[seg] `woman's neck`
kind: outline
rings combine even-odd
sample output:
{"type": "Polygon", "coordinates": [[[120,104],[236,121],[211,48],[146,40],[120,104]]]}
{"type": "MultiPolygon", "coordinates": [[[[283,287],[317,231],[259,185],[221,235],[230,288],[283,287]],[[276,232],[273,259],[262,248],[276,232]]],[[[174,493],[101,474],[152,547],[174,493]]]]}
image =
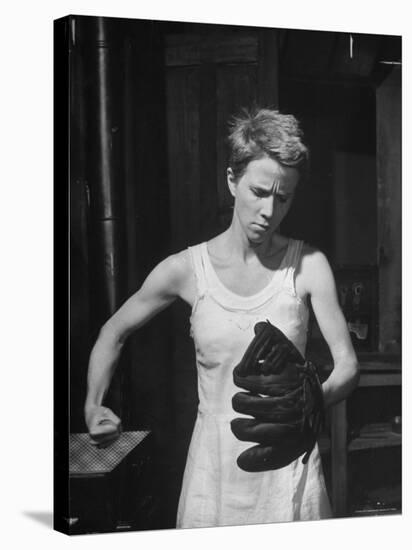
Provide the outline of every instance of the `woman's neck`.
{"type": "Polygon", "coordinates": [[[236,227],[236,223],[233,221],[228,229],[217,238],[221,242],[215,243],[219,245],[219,255],[223,254],[227,257],[235,257],[240,258],[246,263],[252,261],[258,257],[261,260],[273,255],[278,250],[284,246],[287,239],[275,231],[268,234],[265,239],[258,243],[250,241],[240,227],[236,227]]]}

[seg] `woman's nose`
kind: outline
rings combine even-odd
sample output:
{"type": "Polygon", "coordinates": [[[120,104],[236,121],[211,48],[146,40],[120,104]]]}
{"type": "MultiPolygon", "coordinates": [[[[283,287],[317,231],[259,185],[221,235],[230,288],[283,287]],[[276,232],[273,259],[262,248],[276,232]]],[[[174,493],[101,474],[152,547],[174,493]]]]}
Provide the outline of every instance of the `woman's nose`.
{"type": "Polygon", "coordinates": [[[264,218],[269,220],[273,215],[274,209],[274,198],[275,197],[271,196],[266,198],[265,199],[262,206],[262,210],[261,212],[264,218]]]}

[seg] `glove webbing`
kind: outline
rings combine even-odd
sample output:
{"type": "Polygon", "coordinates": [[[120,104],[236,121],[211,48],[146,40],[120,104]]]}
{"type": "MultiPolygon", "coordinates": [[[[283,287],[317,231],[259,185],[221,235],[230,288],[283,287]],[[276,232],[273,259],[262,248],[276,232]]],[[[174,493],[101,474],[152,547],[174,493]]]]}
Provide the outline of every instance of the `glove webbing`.
{"type": "Polygon", "coordinates": [[[306,464],[315,445],[324,423],[323,393],[320,380],[316,369],[311,362],[307,361],[305,367],[306,371],[303,382],[303,396],[302,421],[302,432],[307,421],[313,434],[312,443],[302,459],[302,463],[306,464]],[[311,388],[314,396],[318,405],[308,418],[305,414],[307,396],[307,388],[308,384],[311,388]]]}

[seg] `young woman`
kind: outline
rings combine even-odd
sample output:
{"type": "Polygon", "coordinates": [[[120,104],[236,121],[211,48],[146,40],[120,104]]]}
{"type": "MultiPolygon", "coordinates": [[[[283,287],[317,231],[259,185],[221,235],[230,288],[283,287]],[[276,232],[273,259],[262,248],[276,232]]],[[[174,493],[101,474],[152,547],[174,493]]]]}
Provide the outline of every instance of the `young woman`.
{"type": "Polygon", "coordinates": [[[253,337],[254,323],[266,319],[283,331],[301,353],[305,354],[308,318],[307,302],[309,297],[319,326],[333,356],[334,369],[322,387],[325,407],[345,398],[357,384],[358,368],[345,320],[338,304],[334,280],[329,264],[321,252],[299,241],[282,236],[277,229],[290,208],[309,155],[295,117],[273,110],[261,109],[243,113],[233,121],[229,137],[230,155],[227,182],[234,201],[233,217],[229,228],[215,238],[166,258],[149,275],[139,291],[128,300],[103,327],[91,354],[85,415],[90,434],[100,444],[109,444],[120,432],[120,419],[101,405],[126,337],[179,297],[192,306],[191,331],[195,346],[198,372],[199,410],[188,454],[179,504],[177,527],[200,527],[328,518],[331,512],[324,481],[319,451],[316,446],[305,465],[300,458],[282,469],[251,473],[241,470],[236,463],[238,455],[252,444],[237,440],[230,428],[230,421],[237,415],[232,409],[232,396],[239,390],[233,383],[232,373],[253,337]]]}

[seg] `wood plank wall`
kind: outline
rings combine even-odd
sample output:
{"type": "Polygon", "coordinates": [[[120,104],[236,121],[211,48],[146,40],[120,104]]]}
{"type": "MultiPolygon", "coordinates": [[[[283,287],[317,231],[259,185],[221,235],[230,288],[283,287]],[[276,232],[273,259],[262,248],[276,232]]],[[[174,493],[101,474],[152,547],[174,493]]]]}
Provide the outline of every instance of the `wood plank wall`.
{"type": "Polygon", "coordinates": [[[377,166],[378,198],[378,242],[379,264],[379,287],[380,351],[393,352],[400,352],[401,348],[401,271],[402,267],[401,230],[402,213],[401,208],[401,97],[401,67],[396,67],[377,89],[377,166]]]}

